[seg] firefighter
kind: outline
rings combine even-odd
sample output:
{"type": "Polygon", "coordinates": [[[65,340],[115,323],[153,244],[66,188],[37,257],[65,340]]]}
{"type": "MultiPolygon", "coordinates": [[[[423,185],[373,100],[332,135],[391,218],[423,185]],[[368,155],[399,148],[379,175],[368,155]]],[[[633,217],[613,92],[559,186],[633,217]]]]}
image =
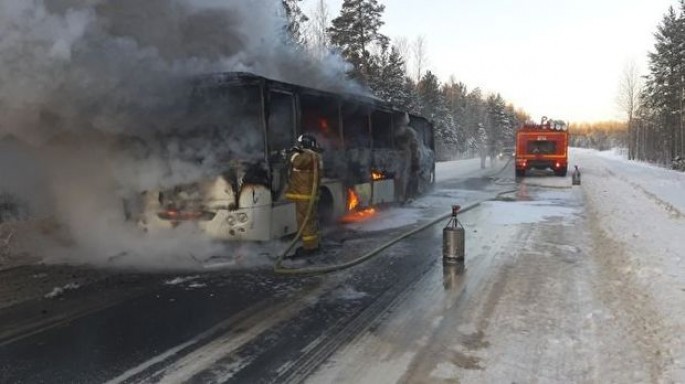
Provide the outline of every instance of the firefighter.
{"type": "Polygon", "coordinates": [[[406,113],[399,119],[399,123],[396,127],[396,140],[398,147],[402,149],[403,155],[405,158],[402,169],[400,169],[400,201],[407,201],[416,196],[418,191],[418,187],[420,167],[419,141],[415,130],[409,125],[410,121],[409,115],[406,113]]]}
{"type": "Polygon", "coordinates": [[[318,230],[318,220],[317,215],[318,193],[323,170],[321,152],[317,145],[315,138],[311,135],[303,134],[298,137],[297,144],[291,152],[289,160],[289,178],[285,196],[289,200],[296,203],[296,214],[298,229],[304,227],[302,231],[302,246],[296,252],[296,256],[306,256],[318,251],[320,242],[318,230]],[[313,204],[308,220],[307,214],[313,198],[313,204]]]}

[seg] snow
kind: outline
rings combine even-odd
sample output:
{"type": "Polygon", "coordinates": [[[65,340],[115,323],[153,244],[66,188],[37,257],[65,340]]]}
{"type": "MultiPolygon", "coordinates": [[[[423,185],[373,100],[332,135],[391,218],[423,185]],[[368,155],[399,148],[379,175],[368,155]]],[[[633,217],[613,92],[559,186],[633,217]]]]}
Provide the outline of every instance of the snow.
{"type": "Polygon", "coordinates": [[[76,283],[69,283],[61,287],[54,287],[53,290],[44,296],[46,298],[52,299],[62,295],[67,291],[69,290],[73,290],[77,289],[81,286],[80,285],[76,283]]]}
{"type": "Polygon", "coordinates": [[[599,237],[604,237],[611,247],[611,252],[617,252],[624,261],[618,266],[625,280],[635,281],[642,289],[643,297],[636,297],[636,305],[647,303],[654,306],[653,312],[656,319],[650,322],[658,336],[662,337],[667,348],[666,352],[674,361],[665,376],[675,378],[675,382],[685,382],[685,242],[683,238],[685,230],[685,174],[642,163],[629,161],[613,152],[599,152],[588,150],[572,149],[571,156],[582,169],[582,187],[588,200],[589,212],[599,220],[599,237]]]}
{"type": "Polygon", "coordinates": [[[337,299],[346,300],[357,300],[367,296],[367,293],[358,291],[354,287],[347,285],[336,289],[333,293],[333,297],[337,299]]]}
{"type": "MultiPolygon", "coordinates": [[[[621,180],[630,184],[633,188],[638,189],[647,194],[652,194],[651,198],[660,200],[662,204],[668,204],[681,215],[685,214],[685,173],[662,168],[651,164],[641,162],[629,161],[617,151],[605,151],[601,152],[596,152],[599,158],[600,164],[621,180]]],[[[580,149],[573,149],[579,160],[578,164],[582,171],[583,163],[583,159],[592,154],[593,151],[580,149]]]]}
{"type": "Polygon", "coordinates": [[[543,201],[523,202],[505,202],[493,201],[483,203],[482,206],[490,211],[495,213],[492,217],[488,217],[486,223],[478,223],[480,226],[489,224],[502,225],[508,225],[529,224],[542,222],[548,219],[558,217],[567,218],[578,213],[577,209],[566,207],[543,201]]]}
{"type": "Polygon", "coordinates": [[[199,278],[201,276],[197,275],[192,275],[194,276],[183,276],[176,277],[172,279],[167,280],[163,283],[166,285],[173,285],[171,286],[182,284],[199,278]]]}
{"type": "Polygon", "coordinates": [[[474,158],[472,159],[459,160],[440,162],[436,162],[436,181],[440,182],[451,179],[464,177],[476,172],[481,171],[479,158],[474,158]]]}
{"type": "MultiPolygon", "coordinates": [[[[499,382],[598,382],[685,382],[685,241],[681,240],[685,231],[685,174],[645,164],[630,162],[615,153],[571,149],[570,164],[582,168],[582,185],[571,186],[571,176],[531,175],[519,181],[517,192],[504,197],[509,199],[485,203],[461,217],[467,229],[466,273],[451,280],[449,272],[438,266],[412,288],[412,294],[396,306],[381,325],[360,336],[333,355],[307,382],[431,382],[452,381],[466,383],[499,382]],[[390,372],[391,376],[377,375],[379,361],[390,372]]],[[[445,179],[479,171],[479,165],[466,162],[438,163],[438,178],[445,179]]],[[[446,189],[412,204],[426,210],[442,197],[446,202],[467,191],[446,189]]]]}

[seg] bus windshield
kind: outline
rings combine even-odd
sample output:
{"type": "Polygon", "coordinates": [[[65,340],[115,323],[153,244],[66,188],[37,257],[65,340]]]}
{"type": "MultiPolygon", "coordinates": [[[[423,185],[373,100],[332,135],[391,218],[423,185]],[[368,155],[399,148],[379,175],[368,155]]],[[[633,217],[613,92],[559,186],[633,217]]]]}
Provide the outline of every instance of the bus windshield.
{"type": "Polygon", "coordinates": [[[265,158],[264,136],[262,126],[262,117],[260,91],[258,86],[234,86],[200,91],[191,100],[188,113],[184,120],[168,139],[167,147],[171,155],[186,161],[208,165],[222,165],[232,161],[255,162],[265,158]]]}

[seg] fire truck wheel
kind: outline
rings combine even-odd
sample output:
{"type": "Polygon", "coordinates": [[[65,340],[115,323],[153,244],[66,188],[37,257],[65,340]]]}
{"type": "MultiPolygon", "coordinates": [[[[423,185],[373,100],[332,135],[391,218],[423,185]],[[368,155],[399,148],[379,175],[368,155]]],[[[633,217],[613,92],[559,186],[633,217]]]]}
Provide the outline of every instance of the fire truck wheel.
{"type": "Polygon", "coordinates": [[[524,177],[525,175],[525,170],[518,170],[518,168],[515,172],[516,177],[524,177]]]}
{"type": "Polygon", "coordinates": [[[561,177],[565,177],[567,174],[567,168],[563,168],[556,171],[555,172],[556,175],[561,177]]]}

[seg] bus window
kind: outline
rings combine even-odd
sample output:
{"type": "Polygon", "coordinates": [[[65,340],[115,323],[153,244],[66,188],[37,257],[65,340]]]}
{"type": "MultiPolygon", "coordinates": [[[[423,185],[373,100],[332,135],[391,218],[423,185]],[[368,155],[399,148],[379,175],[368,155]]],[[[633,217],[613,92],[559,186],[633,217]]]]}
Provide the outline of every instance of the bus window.
{"type": "Polygon", "coordinates": [[[371,140],[369,126],[369,115],[366,107],[355,104],[344,104],[342,108],[343,126],[343,134],[346,148],[370,148],[371,144],[371,140]]]}
{"type": "Polygon", "coordinates": [[[371,176],[372,151],[371,150],[371,137],[369,123],[369,112],[366,106],[350,103],[345,103],[342,107],[343,131],[347,169],[347,181],[354,184],[359,183],[368,182],[371,176]]]}
{"type": "Polygon", "coordinates": [[[308,133],[315,136],[320,146],[326,151],[331,151],[341,148],[338,112],[338,103],[336,99],[331,97],[308,95],[301,95],[300,100],[302,111],[302,133],[308,133]]]}
{"type": "Polygon", "coordinates": [[[294,119],[293,96],[289,94],[275,92],[271,92],[269,96],[268,107],[268,116],[267,137],[269,152],[278,151],[292,147],[295,141],[294,132],[294,119]]]}
{"type": "Polygon", "coordinates": [[[374,111],[372,114],[372,128],[373,148],[388,149],[393,147],[392,132],[391,115],[388,113],[380,111],[374,111]]]}

